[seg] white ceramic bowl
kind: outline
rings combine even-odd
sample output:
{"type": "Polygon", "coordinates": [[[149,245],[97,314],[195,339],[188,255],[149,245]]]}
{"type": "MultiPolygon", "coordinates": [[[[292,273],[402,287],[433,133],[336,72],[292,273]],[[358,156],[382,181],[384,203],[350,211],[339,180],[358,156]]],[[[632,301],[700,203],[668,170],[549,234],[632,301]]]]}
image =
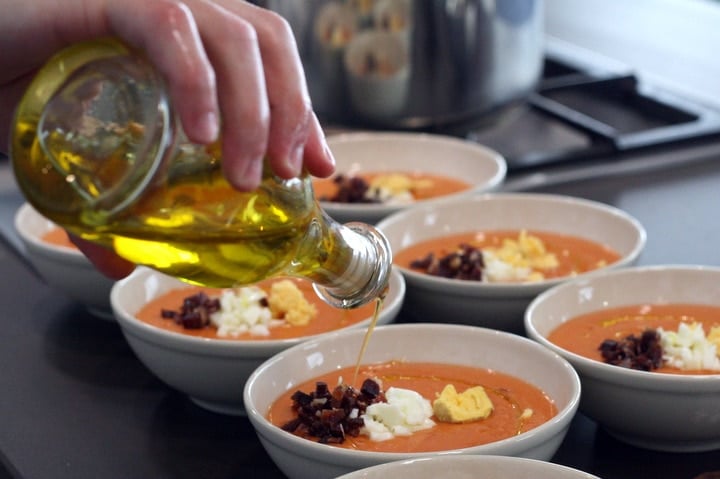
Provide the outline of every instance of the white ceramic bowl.
{"type": "Polygon", "coordinates": [[[268,454],[285,474],[292,479],[321,479],[334,477],[363,468],[394,461],[452,454],[517,456],[549,461],[562,441],[579,404],[580,384],[577,375],[570,365],[559,356],[527,338],[494,330],[463,325],[410,323],[379,327],[373,333],[363,358],[363,364],[380,363],[400,358],[407,361],[448,363],[493,369],[520,378],[542,389],[556,404],[559,413],[549,421],[531,430],[503,440],[467,448],[431,453],[382,453],[340,448],[299,437],[271,424],[266,417],[270,405],[283,393],[301,383],[338,368],[355,365],[364,333],[360,330],[346,330],[307,342],[278,354],[259,367],[247,380],[244,395],[248,416],[268,454]]]}
{"type": "MultiPolygon", "coordinates": [[[[356,174],[364,172],[422,172],[447,176],[465,181],[472,185],[471,189],[445,196],[441,198],[464,196],[497,189],[505,179],[507,168],[504,158],[494,151],[476,143],[452,137],[434,134],[402,132],[359,132],[330,135],[327,140],[336,161],[336,173],[341,174],[356,174]]],[[[321,207],[340,223],[357,221],[374,224],[390,214],[405,209],[407,205],[344,203],[321,201],[321,207]]],[[[434,198],[414,202],[412,205],[427,204],[438,200],[434,198]]]]}
{"type": "Polygon", "coordinates": [[[90,312],[103,319],[113,319],[110,303],[110,291],[115,281],[101,274],[78,249],[57,245],[42,240],[43,236],[58,226],[40,214],[30,204],[25,203],[18,210],[14,219],[16,231],[26,250],[27,258],[39,274],[50,287],[85,305],[90,312]]]}
{"type": "Polygon", "coordinates": [[[648,449],[676,452],[694,452],[720,449],[720,374],[695,376],[666,374],[633,370],[585,358],[563,349],[545,339],[553,329],[567,320],[584,313],[627,305],[650,303],[695,303],[720,306],[720,268],[693,266],[647,266],[607,272],[557,286],[538,296],[528,308],[525,318],[525,326],[530,337],[570,361],[581,377],[583,392],[580,408],[585,414],[594,419],[613,436],[625,442],[648,449]]]}
{"type": "Polygon", "coordinates": [[[387,479],[391,478],[434,479],[450,477],[456,479],[472,479],[476,478],[497,479],[598,479],[597,476],[565,466],[545,461],[516,457],[505,456],[479,455],[447,455],[392,462],[369,467],[340,476],[336,479],[387,479]]]}
{"type": "MultiPolygon", "coordinates": [[[[212,411],[233,415],[244,415],[242,396],[244,383],[255,368],[273,355],[313,337],[309,336],[291,339],[275,340],[234,340],[198,338],[157,328],[139,320],[135,315],[145,304],[170,290],[189,286],[176,279],[144,267],[138,267],[131,275],[117,282],[111,293],[112,308],[128,342],[140,361],[161,380],[171,387],[187,394],[195,403],[212,411]]],[[[405,284],[401,274],[392,270],[390,280],[390,289],[378,319],[378,325],[393,322],[401,308],[405,291],[405,284]]],[[[349,327],[365,330],[372,320],[368,318],[349,327]]]]}
{"type": "MultiPolygon", "coordinates": [[[[620,254],[621,260],[602,269],[614,269],[633,264],[638,258],[646,242],[646,232],[638,221],[623,211],[605,204],[567,196],[532,194],[495,193],[453,199],[412,208],[394,214],[378,223],[377,228],[385,234],[395,252],[422,241],[437,237],[465,232],[496,230],[537,230],[583,237],[609,246],[620,254]]],[[[453,322],[494,328],[524,334],[523,315],[526,307],[537,294],[570,278],[559,278],[530,283],[491,283],[443,278],[426,274],[399,266],[408,284],[404,310],[412,320],[432,322],[453,322]]],[[[590,272],[578,276],[594,274],[590,272]]]]}

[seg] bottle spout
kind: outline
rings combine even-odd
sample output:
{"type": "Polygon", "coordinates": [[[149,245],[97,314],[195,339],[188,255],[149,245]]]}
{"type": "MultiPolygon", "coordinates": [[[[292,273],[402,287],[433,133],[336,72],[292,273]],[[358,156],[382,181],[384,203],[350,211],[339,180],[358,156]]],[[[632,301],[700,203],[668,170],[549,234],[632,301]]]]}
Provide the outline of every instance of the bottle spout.
{"type": "Polygon", "coordinates": [[[387,293],[392,264],[392,254],[390,245],[387,239],[379,230],[368,224],[357,222],[353,222],[345,225],[362,239],[363,247],[358,246],[353,262],[344,277],[346,281],[339,281],[340,286],[322,286],[314,283],[314,290],[324,301],[335,307],[348,309],[357,307],[379,298],[384,298],[387,293]],[[354,286],[355,290],[349,290],[350,285],[354,286]],[[363,286],[357,288],[358,283],[363,286]]]}

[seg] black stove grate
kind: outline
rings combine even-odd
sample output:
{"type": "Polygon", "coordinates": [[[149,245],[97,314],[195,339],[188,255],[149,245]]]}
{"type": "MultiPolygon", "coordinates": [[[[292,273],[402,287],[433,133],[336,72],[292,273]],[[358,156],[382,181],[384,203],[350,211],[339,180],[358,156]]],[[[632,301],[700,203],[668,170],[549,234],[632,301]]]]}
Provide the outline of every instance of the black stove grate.
{"type": "Polygon", "coordinates": [[[619,74],[583,70],[566,62],[547,57],[541,86],[522,104],[511,106],[492,124],[469,129],[464,136],[495,149],[506,158],[510,169],[519,170],[552,164],[602,157],[625,158],[639,151],[710,141],[720,141],[720,112],[642,82],[633,74],[625,72],[619,74]]]}

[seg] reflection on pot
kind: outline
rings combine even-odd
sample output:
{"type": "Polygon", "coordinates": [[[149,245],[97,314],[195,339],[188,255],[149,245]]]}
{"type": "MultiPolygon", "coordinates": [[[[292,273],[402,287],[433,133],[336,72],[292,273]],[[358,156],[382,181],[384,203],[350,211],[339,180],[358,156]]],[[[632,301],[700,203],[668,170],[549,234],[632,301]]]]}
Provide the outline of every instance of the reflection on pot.
{"type": "Polygon", "coordinates": [[[354,109],[359,113],[370,118],[385,117],[395,115],[401,112],[407,100],[409,83],[409,65],[406,44],[398,34],[379,31],[366,31],[353,38],[346,51],[344,65],[346,70],[351,102],[354,109]]]}
{"type": "Polygon", "coordinates": [[[321,76],[324,80],[325,97],[335,105],[344,101],[347,95],[345,72],[343,64],[345,49],[357,32],[358,28],[355,10],[349,5],[338,2],[332,2],[322,6],[316,18],[314,26],[314,39],[313,46],[315,50],[314,56],[317,60],[317,67],[321,76]]]}
{"type": "Polygon", "coordinates": [[[411,3],[407,0],[338,0],[326,3],[320,7],[313,26],[315,55],[322,79],[324,99],[334,105],[344,104],[348,108],[369,119],[386,117],[402,113],[408,94],[409,72],[409,32],[411,3]]]}
{"type": "Polygon", "coordinates": [[[381,0],[373,10],[373,25],[378,30],[401,34],[406,37],[410,30],[411,20],[411,5],[410,0],[381,0]]]}
{"type": "Polygon", "coordinates": [[[525,97],[536,87],[542,71],[544,41],[542,15],[544,0],[258,0],[263,5],[285,17],[293,29],[303,63],[313,104],[321,119],[340,124],[398,128],[423,128],[463,121],[490,113],[525,97]]]}

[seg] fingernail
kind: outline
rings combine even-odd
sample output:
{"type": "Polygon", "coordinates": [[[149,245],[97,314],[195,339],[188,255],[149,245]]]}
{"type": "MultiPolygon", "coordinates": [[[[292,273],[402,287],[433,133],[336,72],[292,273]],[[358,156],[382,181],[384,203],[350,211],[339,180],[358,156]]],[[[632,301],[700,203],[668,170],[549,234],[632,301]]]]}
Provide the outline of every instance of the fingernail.
{"type": "Polygon", "coordinates": [[[217,115],[213,112],[209,112],[199,117],[197,124],[197,132],[198,136],[202,141],[204,143],[210,143],[214,141],[218,138],[219,130],[219,124],[217,115]]]}
{"type": "Polygon", "coordinates": [[[236,171],[233,177],[233,186],[242,191],[250,191],[256,189],[260,183],[262,172],[263,163],[262,159],[250,161],[244,164],[244,169],[236,171]]]}
{"type": "Polygon", "coordinates": [[[334,168],[335,168],[336,164],[336,162],[333,154],[329,146],[326,141],[323,141],[323,145],[324,153],[329,164],[334,168]]]}
{"type": "Polygon", "coordinates": [[[289,168],[294,176],[298,176],[301,172],[303,163],[304,155],[304,144],[298,144],[291,148],[288,157],[288,164],[289,168]]]}

